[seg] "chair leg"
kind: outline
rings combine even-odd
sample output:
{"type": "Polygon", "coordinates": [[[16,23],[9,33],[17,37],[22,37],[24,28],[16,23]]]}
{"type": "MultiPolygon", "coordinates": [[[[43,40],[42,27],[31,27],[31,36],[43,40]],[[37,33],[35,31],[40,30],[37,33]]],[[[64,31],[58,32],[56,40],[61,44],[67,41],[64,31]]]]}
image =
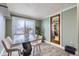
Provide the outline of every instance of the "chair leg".
{"type": "Polygon", "coordinates": [[[39,44],[39,49],[41,54],[41,49],[39,44]]]}
{"type": "Polygon", "coordinates": [[[11,56],[12,52],[8,52],[8,56],[11,56]]]}
{"type": "Polygon", "coordinates": [[[34,57],[35,49],[35,45],[33,48],[33,55],[34,57]]]}
{"type": "Polygon", "coordinates": [[[18,51],[19,57],[21,53],[21,52],[19,49],[18,51]]]}
{"type": "Polygon", "coordinates": [[[9,57],[9,53],[8,51],[8,55],[9,57]]]}
{"type": "Polygon", "coordinates": [[[10,57],[12,54],[12,52],[10,52],[10,57]]]}

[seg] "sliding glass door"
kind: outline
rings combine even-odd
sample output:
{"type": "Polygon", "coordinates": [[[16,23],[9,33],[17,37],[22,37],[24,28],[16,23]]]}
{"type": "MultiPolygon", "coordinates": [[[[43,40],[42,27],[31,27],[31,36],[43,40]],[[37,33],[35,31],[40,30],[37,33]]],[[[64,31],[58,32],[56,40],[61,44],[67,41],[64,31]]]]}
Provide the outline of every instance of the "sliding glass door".
{"type": "Polygon", "coordinates": [[[26,37],[28,41],[28,37],[29,37],[29,41],[31,41],[35,40],[35,21],[33,20],[28,20],[28,22],[27,20],[25,24],[27,24],[25,26],[26,30],[26,34],[25,32],[26,36],[29,36],[27,37],[26,37]]]}
{"type": "Polygon", "coordinates": [[[33,20],[22,18],[16,17],[12,17],[13,24],[12,29],[13,27],[13,39],[14,43],[20,43],[24,42],[33,41],[35,38],[35,21],[33,20]]]}

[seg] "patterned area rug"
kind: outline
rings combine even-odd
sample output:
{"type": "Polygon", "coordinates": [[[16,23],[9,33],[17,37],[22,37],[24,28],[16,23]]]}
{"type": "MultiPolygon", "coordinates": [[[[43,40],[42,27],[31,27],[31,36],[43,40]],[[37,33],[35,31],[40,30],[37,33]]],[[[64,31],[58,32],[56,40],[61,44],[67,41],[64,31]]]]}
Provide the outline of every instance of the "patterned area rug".
{"type": "MultiPolygon", "coordinates": [[[[61,49],[55,46],[52,46],[53,45],[47,44],[47,43],[42,43],[40,46],[41,47],[41,52],[39,52],[39,50],[36,49],[34,53],[34,55],[33,54],[32,52],[30,56],[76,56],[64,51],[63,49],[61,49]]],[[[18,53],[17,52],[14,52],[12,53],[12,56],[18,56],[18,53]]],[[[3,56],[7,56],[7,53],[5,52],[3,56]]],[[[33,52],[33,51],[32,51],[33,52]]]]}
{"type": "MultiPolygon", "coordinates": [[[[37,51],[35,52],[34,56],[72,56],[72,54],[69,53],[64,51],[64,50],[55,46],[49,45],[51,44],[42,43],[41,46],[41,52],[37,51]]],[[[75,55],[73,55],[73,56],[74,56],[75,55]]]]}

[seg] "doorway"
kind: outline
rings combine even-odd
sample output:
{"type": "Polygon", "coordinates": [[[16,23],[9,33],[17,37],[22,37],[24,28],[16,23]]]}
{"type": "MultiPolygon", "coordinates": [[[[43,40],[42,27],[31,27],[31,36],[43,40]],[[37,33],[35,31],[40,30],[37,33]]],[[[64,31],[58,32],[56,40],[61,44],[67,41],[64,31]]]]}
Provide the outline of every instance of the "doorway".
{"type": "Polygon", "coordinates": [[[51,38],[50,38],[52,43],[54,43],[60,45],[60,14],[50,17],[50,30],[51,38]]]}

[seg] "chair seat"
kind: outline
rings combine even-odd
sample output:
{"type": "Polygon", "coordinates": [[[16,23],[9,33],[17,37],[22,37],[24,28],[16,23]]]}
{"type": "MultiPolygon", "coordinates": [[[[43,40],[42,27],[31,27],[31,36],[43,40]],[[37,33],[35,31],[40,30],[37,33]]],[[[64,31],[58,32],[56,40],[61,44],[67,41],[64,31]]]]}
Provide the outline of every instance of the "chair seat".
{"type": "Polygon", "coordinates": [[[33,44],[31,45],[33,46],[40,45],[42,43],[35,43],[33,44]]]}
{"type": "Polygon", "coordinates": [[[17,51],[18,51],[20,50],[16,48],[14,49],[8,49],[8,52],[17,51]]]}
{"type": "Polygon", "coordinates": [[[22,44],[17,44],[19,45],[16,44],[14,44],[10,47],[13,48],[17,48],[23,50],[22,44]]]}

